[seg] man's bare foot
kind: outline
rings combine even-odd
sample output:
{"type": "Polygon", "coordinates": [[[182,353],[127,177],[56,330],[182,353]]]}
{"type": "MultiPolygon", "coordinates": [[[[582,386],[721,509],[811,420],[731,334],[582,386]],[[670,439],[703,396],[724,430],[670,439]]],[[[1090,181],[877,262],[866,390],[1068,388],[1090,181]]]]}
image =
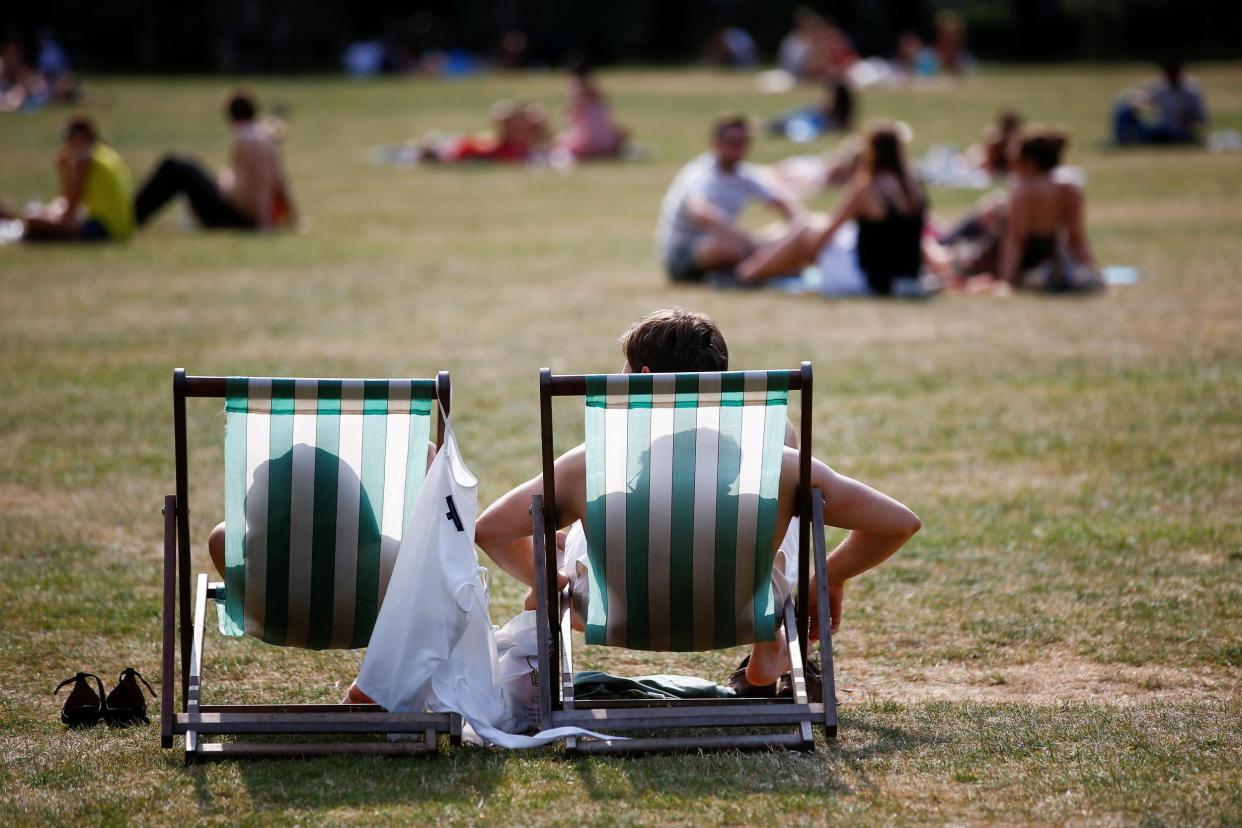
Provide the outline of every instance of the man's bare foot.
{"type": "Polygon", "coordinates": [[[772,684],[788,669],[789,663],[787,644],[782,634],[779,630],[777,641],[756,644],[752,646],[751,655],[746,671],[746,681],[753,685],[760,686],[772,684]]]}

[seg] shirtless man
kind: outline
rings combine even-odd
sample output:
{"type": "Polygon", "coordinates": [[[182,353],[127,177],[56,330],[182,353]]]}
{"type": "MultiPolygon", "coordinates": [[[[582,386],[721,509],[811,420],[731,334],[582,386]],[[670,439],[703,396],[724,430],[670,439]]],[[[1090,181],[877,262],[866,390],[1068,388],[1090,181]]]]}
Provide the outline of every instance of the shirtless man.
{"type": "MultiPolygon", "coordinates": [[[[830,616],[834,631],[840,622],[844,582],[885,561],[920,529],[920,519],[904,505],[856,480],[840,475],[818,459],[812,459],[811,481],[825,496],[824,523],[852,531],[828,557],[830,616]]],[[[621,339],[625,360],[623,372],[727,371],[728,348],[714,321],[703,315],[676,308],[656,312],[632,326],[621,339]]],[[[508,492],[485,510],[476,523],[476,543],[503,569],[529,587],[535,584],[534,554],[529,509],[532,495],[543,493],[542,475],[536,477],[508,492]]],[[[585,447],[580,444],[555,460],[556,510],[561,529],[584,520],[586,514],[585,447]]],[[[733,686],[768,694],[789,663],[784,638],[778,634],[777,640],[753,645],[749,660],[731,682],[733,686]]],[[[787,527],[796,516],[800,455],[788,437],[782,462],[776,526],[787,527]]],[[[786,533],[778,529],[777,545],[797,562],[796,538],[779,540],[786,533]]],[[[792,589],[792,584],[779,584],[774,571],[773,588],[792,589]]],[[[566,561],[578,558],[577,551],[566,548],[566,561]]],[[[527,607],[533,607],[533,592],[528,592],[527,607]]],[[[561,585],[569,584],[570,578],[561,572],[561,585]]]]}
{"type": "Polygon", "coordinates": [[[277,129],[257,119],[258,105],[254,94],[245,89],[236,89],[225,100],[225,112],[233,133],[230,169],[223,170],[217,181],[196,161],[172,155],[166,156],[140,189],[135,200],[135,220],[141,227],[166,204],[181,194],[185,195],[194,214],[203,227],[263,230],[294,223],[295,214],[281,159],[277,129]]]}
{"type": "Polygon", "coordinates": [[[684,166],[668,189],[663,201],[657,234],[659,253],[668,275],[673,282],[699,282],[711,271],[730,271],[757,248],[757,243],[747,232],[737,226],[737,218],[751,200],[766,202],[788,222],[800,216],[800,208],[796,203],[773,191],[754,167],[745,161],[752,138],[748,120],[738,115],[725,115],[717,119],[712,128],[712,150],[702,154],[684,166]]]}

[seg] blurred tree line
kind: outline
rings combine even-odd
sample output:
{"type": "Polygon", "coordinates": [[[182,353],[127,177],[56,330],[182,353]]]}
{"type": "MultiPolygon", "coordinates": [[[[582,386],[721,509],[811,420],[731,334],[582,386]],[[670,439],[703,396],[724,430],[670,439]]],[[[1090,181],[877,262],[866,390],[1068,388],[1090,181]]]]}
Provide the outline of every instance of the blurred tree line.
{"type": "Polygon", "coordinates": [[[81,70],[120,72],[282,72],[339,70],[344,47],[358,39],[384,43],[387,53],[408,57],[412,66],[421,55],[453,49],[511,64],[557,65],[571,54],[585,54],[598,64],[693,61],[711,36],[725,27],[739,27],[751,35],[761,56],[770,59],[799,6],[808,6],[842,25],[861,53],[889,55],[899,33],[910,30],[928,38],[937,11],[953,8],[966,23],[969,50],[983,60],[1152,59],[1177,54],[1193,59],[1242,57],[1242,0],[1228,0],[833,0],[829,2],[778,0],[430,0],[421,3],[378,0],[309,3],[296,0],[209,0],[179,4],[146,0],[49,0],[41,4],[6,4],[0,15],[0,37],[31,41],[50,28],[81,70]]]}

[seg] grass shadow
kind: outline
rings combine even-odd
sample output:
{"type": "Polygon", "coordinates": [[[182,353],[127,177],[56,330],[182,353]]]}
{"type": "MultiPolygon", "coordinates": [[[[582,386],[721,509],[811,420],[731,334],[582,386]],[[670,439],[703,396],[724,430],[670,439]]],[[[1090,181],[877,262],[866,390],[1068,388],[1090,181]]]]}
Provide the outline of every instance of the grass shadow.
{"type": "Polygon", "coordinates": [[[937,737],[892,725],[881,725],[867,721],[854,721],[847,713],[838,739],[825,739],[820,728],[816,728],[817,742],[815,753],[785,751],[680,753],[629,757],[582,757],[574,761],[574,770],[591,800],[620,800],[646,794],[662,795],[672,791],[690,801],[697,797],[744,797],[752,795],[810,795],[834,799],[872,785],[866,767],[874,759],[900,752],[915,750],[938,741],[937,737]]]}
{"type": "Polygon", "coordinates": [[[191,768],[199,810],[212,813],[218,808],[214,788],[227,777],[240,780],[256,810],[286,812],[291,809],[325,812],[341,808],[429,805],[472,805],[488,799],[505,778],[505,767],[511,756],[510,752],[470,747],[449,748],[442,738],[440,753],[416,757],[348,756],[305,759],[238,760],[214,765],[196,765],[191,768]]]}

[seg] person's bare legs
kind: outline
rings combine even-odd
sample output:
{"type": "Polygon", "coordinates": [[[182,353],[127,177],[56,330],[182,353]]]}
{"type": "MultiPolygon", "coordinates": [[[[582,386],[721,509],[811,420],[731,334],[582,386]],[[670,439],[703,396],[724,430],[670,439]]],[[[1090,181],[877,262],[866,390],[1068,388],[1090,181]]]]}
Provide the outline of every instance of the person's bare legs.
{"type": "Polygon", "coordinates": [[[782,626],[777,628],[777,637],[775,641],[752,644],[750,657],[746,671],[746,681],[753,686],[760,687],[774,683],[782,675],[787,672],[790,664],[788,648],[782,626]]]}
{"type": "Polygon", "coordinates": [[[218,574],[223,577],[225,570],[225,525],[222,521],[214,527],[208,538],[208,550],[212,563],[218,574]]]}
{"type": "Polygon", "coordinates": [[[771,278],[799,272],[813,261],[818,250],[820,239],[829,219],[822,216],[813,216],[805,222],[794,225],[786,235],[775,241],[758,247],[737,266],[737,273],[741,281],[755,283],[771,278]]]}
{"type": "Polygon", "coordinates": [[[697,242],[694,249],[694,258],[696,265],[704,271],[721,270],[731,270],[740,262],[750,254],[754,247],[744,236],[734,237],[718,234],[708,234],[697,242]]]}
{"type": "Polygon", "coordinates": [[[69,225],[39,217],[29,217],[24,220],[24,228],[23,239],[29,241],[48,241],[71,240],[78,237],[78,228],[74,225],[69,225]]]}

